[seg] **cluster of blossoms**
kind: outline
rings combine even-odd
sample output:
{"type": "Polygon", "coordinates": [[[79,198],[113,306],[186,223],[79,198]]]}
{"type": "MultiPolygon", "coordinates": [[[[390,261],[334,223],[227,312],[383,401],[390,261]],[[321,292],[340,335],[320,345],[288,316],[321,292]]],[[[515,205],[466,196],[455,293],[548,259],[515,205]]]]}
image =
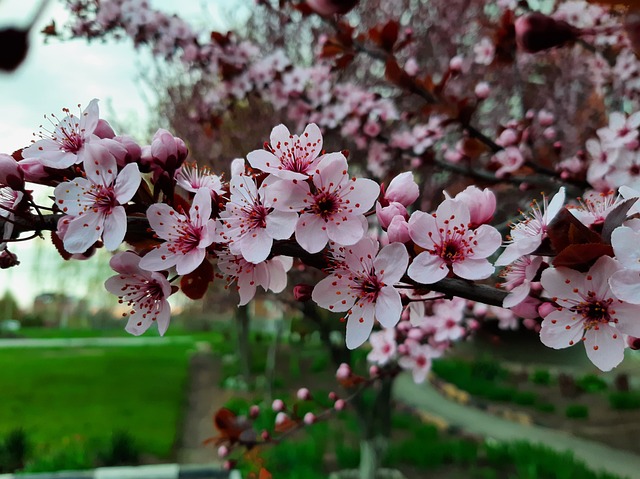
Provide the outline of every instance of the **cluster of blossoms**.
{"type": "MultiPolygon", "coordinates": [[[[501,123],[494,137],[486,137],[469,120],[491,102],[494,87],[482,81],[491,70],[516,63],[525,75],[532,72],[544,51],[582,39],[596,50],[586,63],[579,45],[566,46],[544,61],[580,63],[576,77],[609,50],[615,52],[612,72],[619,70],[618,61],[637,69],[638,59],[629,57],[635,39],[629,16],[581,1],[559,2],[551,15],[521,12],[517,2],[500,2],[499,13],[482,14],[495,28],[484,29],[472,53],[462,47],[473,43],[463,34],[445,65],[430,65],[439,75],[421,74],[412,31],[392,22],[372,26],[364,36],[340,21],[337,34],[320,40],[319,60],[311,66],[295,66],[283,49],[261,55],[257,44],[214,32],[204,40],[179,18],[154,11],[145,0],[70,1],[76,19],[73,34],[90,38],[122,31],[166,59],[178,56],[187,68],[200,69],[215,79],[193,115],[199,121],[218,119],[233,104],[254,95],[285,113],[300,135],[292,134],[283,124],[275,127],[266,146],[232,163],[228,178],[186,161],[189,153],[184,141],[161,129],[148,145],[140,145],[128,136],[118,135],[99,115],[97,99],[76,115],[67,110],[29,146],[11,156],[0,154],[0,266],[9,267],[18,261],[6,248],[24,230],[55,229],[54,241],[66,258],[86,259],[98,246],[115,252],[126,242],[130,249],[116,253],[111,264],[116,274],[105,286],[131,308],[126,330],[140,335],[155,323],[163,334],[171,321],[168,297],[180,290],[195,298],[184,279],[213,280],[214,270],[237,288],[241,306],[253,300],[259,287],[277,293],[284,291],[296,265],[313,265],[326,275],[314,285],[298,285],[299,299],[312,300],[320,307],[342,315],[347,348],[358,348],[371,337],[370,361],[380,368],[393,363],[412,371],[416,381],[423,381],[432,359],[475,329],[475,317],[496,316],[503,327],[513,327],[515,314],[550,347],[563,348],[582,341],[593,364],[606,371],[620,363],[628,339],[639,335],[640,267],[634,245],[640,233],[635,202],[640,195],[640,114],[610,113],[607,127],[592,128],[598,138],[570,140],[565,117],[551,104],[537,104],[501,123]],[[499,182],[518,182],[517,174],[541,173],[545,184],[590,187],[577,205],[562,186],[551,200],[535,204],[512,228],[504,250],[497,255],[503,236],[490,223],[497,212],[494,192],[471,185],[454,196],[428,185],[434,164],[499,182]],[[404,92],[417,93],[431,108],[414,108],[401,96],[383,95],[344,80],[337,71],[371,46],[386,63],[386,79],[404,92]],[[343,152],[325,152],[323,132],[333,131],[367,154],[358,166],[343,152]],[[54,215],[43,217],[26,187],[26,181],[53,187],[54,215]],[[473,282],[489,282],[500,266],[504,291],[476,294],[473,282]],[[352,175],[357,166],[390,180],[387,185],[352,175]],[[558,160],[546,166],[536,163],[547,154],[558,160]],[[394,174],[408,164],[414,171],[394,174]],[[422,211],[430,198],[434,208],[422,211]]],[[[585,91],[613,91],[629,105],[636,106],[633,87],[616,85],[616,73],[600,71],[592,80],[578,82],[585,91]]],[[[434,9],[450,29],[460,20],[434,1],[434,9]]],[[[306,2],[316,12],[329,16],[321,0],[306,2]]],[[[467,2],[470,12],[484,12],[484,2],[467,2]]]]}
{"type": "MultiPolygon", "coordinates": [[[[55,235],[68,256],[87,257],[97,245],[115,252],[124,241],[133,249],[115,254],[110,265],[118,274],[107,281],[106,288],[132,308],[126,329],[137,336],[156,323],[162,335],[169,325],[170,309],[168,297],[179,289],[171,283],[180,277],[198,274],[205,263],[216,263],[222,276],[238,287],[241,305],[250,302],[259,287],[276,292],[284,291],[293,262],[314,259],[327,276],[309,289],[305,298],[330,311],[344,314],[347,348],[358,348],[372,336],[370,360],[381,367],[396,358],[400,367],[412,370],[416,381],[423,381],[432,359],[442,354],[453,342],[467,336],[477,323],[467,317],[487,313],[461,298],[437,296],[438,283],[454,277],[469,281],[487,280],[496,272],[490,259],[502,244],[501,234],[489,224],[495,214],[496,198],[492,191],[471,186],[452,197],[448,194],[432,214],[413,208],[421,193],[412,173],[401,173],[385,187],[369,179],[352,177],[344,153],[325,153],[319,126],[310,123],[299,137],[280,124],[272,131],[270,143],[233,163],[229,180],[185,162],[188,153],[183,141],[160,129],[149,146],[138,145],[129,137],[117,135],[99,115],[96,99],[77,116],[69,112],[53,125],[53,130],[14,156],[1,155],[4,252],[17,219],[36,221],[25,181],[54,187],[55,235]],[[145,220],[153,237],[129,230],[131,225],[145,220]],[[376,224],[382,231],[376,239],[368,233],[376,224]]],[[[511,229],[510,241],[495,263],[502,267],[508,294],[501,304],[536,327],[535,317],[544,317],[540,330],[541,342],[558,349],[583,340],[591,361],[605,371],[621,362],[627,336],[640,336],[640,267],[635,245],[640,236],[640,225],[632,209],[640,192],[628,187],[620,189],[626,200],[612,192],[589,195],[567,210],[563,188],[548,203],[536,204],[511,229]]],[[[513,316],[498,309],[493,312],[507,328],[513,316]]],[[[622,142],[626,145],[637,137],[637,128],[622,142]]]]}

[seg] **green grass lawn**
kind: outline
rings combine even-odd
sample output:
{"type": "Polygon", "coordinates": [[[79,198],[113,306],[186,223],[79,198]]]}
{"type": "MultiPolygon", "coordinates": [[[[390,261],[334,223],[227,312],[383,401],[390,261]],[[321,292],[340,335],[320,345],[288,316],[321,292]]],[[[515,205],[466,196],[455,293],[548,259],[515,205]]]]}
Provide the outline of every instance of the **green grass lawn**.
{"type": "Polygon", "coordinates": [[[14,349],[0,350],[0,437],[16,428],[23,428],[36,450],[48,450],[63,447],[69,438],[80,437],[88,443],[107,440],[114,431],[128,431],[140,445],[143,452],[165,459],[170,459],[185,398],[189,344],[141,347],[30,349],[14,349]]]}

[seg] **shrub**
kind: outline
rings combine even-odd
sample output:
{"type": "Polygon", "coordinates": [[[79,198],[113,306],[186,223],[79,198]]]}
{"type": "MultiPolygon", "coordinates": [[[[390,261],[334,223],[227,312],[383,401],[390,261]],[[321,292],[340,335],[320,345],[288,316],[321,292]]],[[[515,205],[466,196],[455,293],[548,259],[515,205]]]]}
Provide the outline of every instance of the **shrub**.
{"type": "Polygon", "coordinates": [[[108,466],[136,465],[140,463],[140,448],[131,434],[125,431],[115,431],[112,435],[110,440],[103,450],[99,451],[97,455],[101,465],[108,466]]]}
{"type": "Polygon", "coordinates": [[[565,413],[568,418],[579,419],[588,418],[589,414],[588,407],[584,405],[578,404],[573,404],[566,407],[565,413]]]}
{"type": "Polygon", "coordinates": [[[535,408],[542,412],[545,412],[550,413],[555,412],[556,408],[554,404],[546,402],[542,402],[544,403],[538,403],[535,408]]]}
{"type": "Polygon", "coordinates": [[[609,400],[611,408],[618,410],[625,410],[640,409],[640,393],[636,392],[621,392],[613,392],[609,394],[609,400]]]}
{"type": "Polygon", "coordinates": [[[535,404],[537,397],[536,393],[525,391],[519,391],[515,393],[512,399],[514,403],[521,405],[531,405],[535,404]]]}
{"type": "Polygon", "coordinates": [[[533,372],[530,377],[531,382],[542,385],[551,385],[551,375],[548,370],[544,370],[538,369],[533,372]]]}
{"type": "Polygon", "coordinates": [[[0,445],[0,473],[7,473],[14,472],[23,468],[24,467],[29,449],[29,443],[25,431],[21,429],[15,429],[7,434],[4,440],[0,445]]]}
{"type": "Polygon", "coordinates": [[[35,454],[35,458],[27,463],[23,472],[45,472],[67,470],[79,470],[90,469],[94,467],[95,461],[87,446],[83,440],[79,438],[63,438],[60,444],[55,448],[50,448],[42,450],[35,454]]]}
{"type": "Polygon", "coordinates": [[[585,392],[590,393],[602,391],[608,388],[607,384],[604,380],[597,376],[592,374],[588,374],[576,380],[576,385],[585,392]]]}

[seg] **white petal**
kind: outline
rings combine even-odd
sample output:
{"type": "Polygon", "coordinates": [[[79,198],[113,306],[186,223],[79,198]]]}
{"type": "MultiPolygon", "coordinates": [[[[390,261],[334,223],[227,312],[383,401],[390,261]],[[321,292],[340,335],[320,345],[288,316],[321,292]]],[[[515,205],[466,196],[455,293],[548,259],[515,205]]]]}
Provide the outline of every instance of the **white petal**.
{"type": "Polygon", "coordinates": [[[598,329],[592,328],[585,332],[585,348],[587,355],[594,365],[603,371],[609,371],[622,362],[624,355],[625,342],[621,333],[613,327],[603,324],[598,329]]]}
{"type": "Polygon", "coordinates": [[[375,307],[375,318],[386,328],[393,328],[398,323],[403,309],[400,294],[393,286],[386,286],[381,289],[376,300],[375,307]]]}
{"type": "Polygon", "coordinates": [[[409,267],[407,272],[410,277],[419,283],[424,284],[432,284],[446,277],[449,272],[449,269],[444,261],[438,256],[426,252],[422,252],[415,258],[409,267]]]}
{"type": "Polygon", "coordinates": [[[373,304],[365,304],[363,308],[360,304],[356,304],[352,309],[347,321],[346,332],[346,345],[348,349],[355,349],[364,343],[368,338],[373,328],[374,320],[374,308],[373,304]]]}
{"type": "Polygon", "coordinates": [[[111,212],[111,214],[105,216],[104,225],[104,230],[102,236],[105,248],[109,251],[113,251],[117,249],[123,241],[126,233],[127,225],[127,219],[125,210],[123,206],[116,206],[111,212]]]}

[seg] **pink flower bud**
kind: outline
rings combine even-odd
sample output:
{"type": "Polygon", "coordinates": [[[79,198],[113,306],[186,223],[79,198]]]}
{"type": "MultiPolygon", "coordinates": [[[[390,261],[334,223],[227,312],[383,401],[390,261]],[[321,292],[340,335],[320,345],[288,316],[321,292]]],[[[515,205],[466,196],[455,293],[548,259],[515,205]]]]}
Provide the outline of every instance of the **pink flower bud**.
{"type": "Polygon", "coordinates": [[[303,420],[305,424],[309,425],[313,424],[316,420],[316,416],[313,413],[309,412],[304,415],[303,420]]]}
{"type": "Polygon", "coordinates": [[[404,172],[392,179],[384,194],[384,198],[389,202],[397,202],[406,207],[409,206],[416,201],[420,194],[419,188],[417,184],[414,180],[412,172],[404,172]]]}
{"type": "Polygon", "coordinates": [[[275,423],[276,425],[280,425],[286,422],[289,418],[287,414],[285,412],[281,411],[279,412],[278,412],[275,419],[275,423]]]}
{"type": "Polygon", "coordinates": [[[476,96],[480,99],[483,100],[489,97],[491,92],[490,85],[486,82],[481,82],[476,85],[476,86],[474,91],[476,96]]]}
{"type": "Polygon", "coordinates": [[[538,308],[538,312],[540,317],[544,318],[557,309],[557,308],[553,303],[547,302],[543,302],[538,308]]]}
{"type": "Polygon", "coordinates": [[[396,202],[391,202],[388,206],[382,207],[380,203],[376,203],[376,214],[378,221],[380,225],[383,229],[387,229],[390,224],[395,217],[399,216],[404,219],[408,217],[407,209],[400,203],[396,202]]]}
{"type": "Polygon", "coordinates": [[[462,56],[457,55],[450,59],[449,64],[449,69],[453,72],[459,73],[463,71],[464,60],[462,56]]]}
{"type": "Polygon", "coordinates": [[[514,145],[518,143],[518,136],[516,131],[511,128],[507,128],[503,130],[496,142],[498,144],[505,147],[514,145]]]}
{"type": "Polygon", "coordinates": [[[222,458],[226,457],[229,453],[229,450],[227,446],[223,445],[222,445],[218,448],[217,452],[219,457],[222,458]]]}
{"type": "Polygon", "coordinates": [[[345,363],[342,363],[337,370],[336,374],[336,378],[340,380],[348,379],[351,375],[351,369],[349,365],[345,363]]]}
{"type": "Polygon", "coordinates": [[[335,402],[334,407],[334,409],[338,411],[341,411],[345,409],[346,403],[343,399],[339,399],[335,402]]]}
{"type": "Polygon", "coordinates": [[[493,192],[486,188],[482,190],[472,185],[456,195],[455,199],[463,202],[468,206],[470,214],[470,221],[473,227],[488,223],[492,219],[496,209],[496,198],[493,192]]]}
{"type": "Polygon", "coordinates": [[[0,185],[8,186],[16,191],[20,191],[24,189],[24,173],[19,164],[12,156],[5,154],[0,154],[0,185]]]}
{"type": "Polygon", "coordinates": [[[300,400],[307,401],[311,399],[311,395],[310,391],[306,388],[300,388],[297,392],[297,398],[300,400]]]}
{"type": "Polygon", "coordinates": [[[415,76],[418,73],[419,69],[418,63],[414,57],[410,57],[405,64],[404,69],[407,74],[411,76],[415,76]]]}
{"type": "Polygon", "coordinates": [[[538,113],[538,121],[542,127],[548,127],[552,125],[553,124],[555,120],[554,115],[550,112],[546,110],[540,110],[538,113]]]}
{"type": "Polygon", "coordinates": [[[580,30],[576,28],[564,21],[558,20],[538,12],[534,12],[520,17],[515,21],[515,28],[516,42],[519,48],[526,52],[533,53],[560,46],[570,41],[576,40],[580,34],[580,30]]]}
{"type": "Polygon", "coordinates": [[[293,291],[294,298],[298,301],[305,302],[311,299],[314,286],[306,284],[301,284],[294,286],[293,291]]]}
{"type": "Polygon", "coordinates": [[[407,243],[411,240],[409,232],[408,222],[406,220],[403,216],[395,216],[392,220],[387,229],[387,233],[388,237],[390,243],[397,242],[403,243],[407,243]]]}
{"type": "Polygon", "coordinates": [[[635,337],[631,336],[627,336],[627,344],[630,349],[635,350],[640,350],[640,338],[635,337]]]}
{"type": "Polygon", "coordinates": [[[22,160],[18,163],[26,181],[37,183],[43,180],[48,177],[48,175],[44,168],[42,164],[39,160],[34,158],[22,160]]]}
{"type": "Polygon", "coordinates": [[[285,407],[284,402],[280,399],[275,399],[272,404],[272,409],[274,412],[278,412],[283,411],[285,407]]]}
{"type": "Polygon", "coordinates": [[[338,396],[337,395],[334,391],[332,391],[328,393],[328,398],[333,401],[337,400],[338,396]]]}
{"type": "Polygon", "coordinates": [[[397,350],[399,355],[407,355],[409,351],[409,349],[407,345],[403,343],[398,345],[397,350]]]}
{"type": "Polygon", "coordinates": [[[528,329],[531,330],[538,332],[540,329],[540,324],[537,320],[533,319],[524,319],[523,322],[523,326],[528,329]]]}
{"type": "Polygon", "coordinates": [[[261,433],[261,437],[263,441],[268,441],[270,438],[271,437],[268,431],[264,430],[261,433]]]}
{"type": "Polygon", "coordinates": [[[142,150],[139,144],[132,138],[126,135],[124,136],[117,136],[112,139],[124,148],[120,152],[120,156],[116,155],[116,153],[112,151],[117,160],[118,166],[122,167],[130,163],[139,162],[142,154],[142,150]]]}
{"type": "Polygon", "coordinates": [[[258,417],[260,413],[260,409],[259,406],[255,405],[252,405],[249,410],[249,416],[253,419],[257,418],[258,417]]]}
{"type": "Polygon", "coordinates": [[[548,140],[552,140],[555,139],[557,133],[556,132],[555,128],[551,127],[547,127],[543,132],[543,136],[548,140]]]}
{"type": "Polygon", "coordinates": [[[324,16],[328,16],[336,14],[344,14],[351,10],[358,2],[358,0],[307,0],[307,5],[317,13],[324,16]]]}
{"type": "Polygon", "coordinates": [[[99,119],[96,127],[93,133],[97,136],[102,139],[111,139],[116,136],[114,131],[110,125],[107,121],[103,119],[99,119]]]}
{"type": "Polygon", "coordinates": [[[369,369],[369,374],[371,378],[377,377],[379,374],[380,370],[378,366],[374,365],[371,365],[369,369]]]}

